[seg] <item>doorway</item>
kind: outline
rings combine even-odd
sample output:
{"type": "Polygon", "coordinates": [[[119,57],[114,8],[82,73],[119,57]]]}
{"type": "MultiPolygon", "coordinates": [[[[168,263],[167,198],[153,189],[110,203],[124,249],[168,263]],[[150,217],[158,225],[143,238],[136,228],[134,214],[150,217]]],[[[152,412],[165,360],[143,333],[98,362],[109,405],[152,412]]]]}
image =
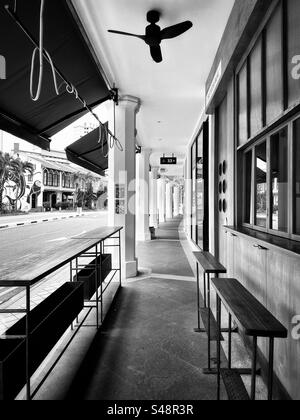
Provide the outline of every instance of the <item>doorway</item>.
{"type": "Polygon", "coordinates": [[[56,194],[53,194],[51,197],[51,207],[54,208],[56,207],[57,202],[57,198],[56,194]]]}
{"type": "Polygon", "coordinates": [[[31,204],[32,209],[36,209],[37,207],[37,198],[36,194],[33,194],[32,197],[32,206],[31,204]]]}

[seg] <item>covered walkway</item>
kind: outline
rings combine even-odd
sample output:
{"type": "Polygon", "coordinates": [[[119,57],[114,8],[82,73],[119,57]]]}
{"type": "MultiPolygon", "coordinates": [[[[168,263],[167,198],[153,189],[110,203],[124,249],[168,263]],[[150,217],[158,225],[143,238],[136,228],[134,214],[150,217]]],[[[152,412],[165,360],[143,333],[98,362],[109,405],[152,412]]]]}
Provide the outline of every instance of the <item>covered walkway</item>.
{"type": "Polygon", "coordinates": [[[178,230],[181,219],[179,218],[161,225],[158,234],[165,239],[139,244],[138,250],[140,265],[152,271],[153,276],[137,278],[125,284],[116,302],[115,308],[108,319],[104,328],[96,337],[68,395],[71,400],[79,399],[90,400],[183,400],[198,400],[215,399],[216,389],[215,378],[202,375],[202,368],[206,363],[206,338],[194,334],[192,327],[195,322],[195,284],[192,270],[180,243],[178,230]],[[172,242],[177,238],[179,242],[172,242]]]}
{"type": "MultiPolygon", "coordinates": [[[[171,231],[171,240],[156,240],[138,245],[140,265],[148,270],[148,274],[143,273],[137,278],[127,281],[119,294],[102,330],[95,336],[88,351],[83,358],[75,376],[69,384],[59,380],[59,372],[63,371],[66,379],[66,365],[71,363],[62,360],[60,367],[54,372],[38,395],[42,399],[101,400],[216,400],[216,377],[203,375],[202,369],[207,364],[207,339],[205,335],[198,335],[193,332],[196,320],[196,311],[195,278],[187,256],[184,251],[184,242],[180,241],[178,232],[181,218],[160,225],[159,234],[166,238],[171,231]]],[[[80,352],[79,348],[87,345],[78,338],[76,352],[80,352]]]]}

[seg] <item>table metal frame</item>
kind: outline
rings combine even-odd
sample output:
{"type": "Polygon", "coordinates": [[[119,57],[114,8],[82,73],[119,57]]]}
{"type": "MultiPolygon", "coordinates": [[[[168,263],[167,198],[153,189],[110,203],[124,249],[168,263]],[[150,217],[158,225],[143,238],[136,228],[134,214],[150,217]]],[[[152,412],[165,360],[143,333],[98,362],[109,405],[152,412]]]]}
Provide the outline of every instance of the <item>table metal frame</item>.
{"type": "MultiPolygon", "coordinates": [[[[27,400],[31,400],[36,394],[66,351],[76,336],[78,332],[85,322],[92,310],[96,308],[96,328],[100,329],[99,316],[99,302],[101,306],[101,326],[103,322],[103,295],[113,280],[117,273],[119,273],[119,284],[118,291],[122,284],[122,266],[121,233],[122,227],[115,229],[113,233],[99,240],[91,237],[88,238],[89,234],[85,236],[75,238],[72,240],[88,239],[95,240],[95,244],[69,258],[64,262],[47,271],[44,276],[39,276],[38,280],[26,281],[20,281],[0,280],[0,288],[4,288],[15,287],[16,283],[21,288],[25,288],[25,301],[26,299],[25,309],[0,309],[0,314],[24,314],[26,317],[26,328],[24,336],[12,336],[4,335],[0,336],[0,340],[13,339],[24,339],[26,342],[26,397],[27,400]],[[41,281],[49,275],[70,264],[70,273],[71,283],[73,280],[73,268],[74,260],[76,265],[75,269],[78,274],[79,265],[78,260],[82,257],[96,257],[96,299],[90,302],[95,304],[92,306],[85,305],[84,308],[89,310],[80,323],[77,322],[75,332],[54,363],[44,376],[43,380],[39,384],[35,390],[31,393],[30,354],[30,322],[31,300],[31,287],[41,281]],[[104,289],[101,279],[101,261],[105,248],[110,248],[113,247],[119,247],[119,268],[112,269],[113,274],[111,279],[104,289]],[[105,241],[111,239],[118,240],[117,245],[105,244],[105,241]],[[97,262],[100,255],[100,264],[97,262]],[[95,252],[89,252],[94,248],[95,252]],[[99,283],[100,285],[100,297],[99,294],[99,283]],[[100,284],[99,281],[99,272],[100,274],[100,284]]],[[[72,332],[74,329],[73,322],[71,326],[72,332]]]]}

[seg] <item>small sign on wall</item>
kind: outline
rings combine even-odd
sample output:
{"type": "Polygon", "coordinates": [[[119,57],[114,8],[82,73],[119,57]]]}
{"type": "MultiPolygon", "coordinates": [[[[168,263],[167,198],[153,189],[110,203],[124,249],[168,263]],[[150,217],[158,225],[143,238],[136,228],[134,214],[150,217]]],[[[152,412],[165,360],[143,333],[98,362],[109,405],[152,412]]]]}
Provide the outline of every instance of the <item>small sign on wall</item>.
{"type": "Polygon", "coordinates": [[[125,185],[121,184],[116,184],[115,187],[115,214],[120,215],[125,215],[126,213],[126,194],[125,185]]]}
{"type": "Polygon", "coordinates": [[[162,157],[161,160],[161,165],[177,165],[177,158],[175,157],[162,157]]]}

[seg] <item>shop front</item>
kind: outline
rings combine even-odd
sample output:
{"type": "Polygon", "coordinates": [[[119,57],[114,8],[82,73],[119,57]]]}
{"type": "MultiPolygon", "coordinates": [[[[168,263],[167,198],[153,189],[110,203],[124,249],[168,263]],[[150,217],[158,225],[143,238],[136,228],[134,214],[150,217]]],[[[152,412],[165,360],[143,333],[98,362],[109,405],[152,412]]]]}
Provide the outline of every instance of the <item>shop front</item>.
{"type": "MultiPolygon", "coordinates": [[[[277,391],[296,400],[300,397],[299,389],[300,371],[299,367],[300,343],[293,336],[293,320],[299,312],[300,304],[299,286],[300,270],[300,174],[299,170],[300,156],[300,82],[299,65],[300,43],[300,4],[298,0],[278,1],[273,0],[242,3],[236,2],[207,83],[207,111],[211,128],[209,146],[213,152],[210,156],[210,172],[213,176],[213,187],[210,191],[210,228],[215,232],[215,241],[211,243],[211,250],[227,268],[228,275],[238,279],[277,319],[290,328],[289,340],[278,342],[275,363],[275,371],[277,378],[277,391]]],[[[268,354],[267,340],[263,339],[259,342],[261,366],[265,365],[268,354]]],[[[193,197],[198,196],[193,189],[193,197]]]]}

